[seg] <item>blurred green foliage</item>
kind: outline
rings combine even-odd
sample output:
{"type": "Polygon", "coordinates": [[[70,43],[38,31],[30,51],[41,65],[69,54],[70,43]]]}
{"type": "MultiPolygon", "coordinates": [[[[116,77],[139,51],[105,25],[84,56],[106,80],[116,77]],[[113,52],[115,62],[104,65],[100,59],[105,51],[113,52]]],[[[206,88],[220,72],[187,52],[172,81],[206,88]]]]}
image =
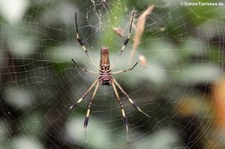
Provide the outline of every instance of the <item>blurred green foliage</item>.
{"type": "MultiPolygon", "coordinates": [[[[88,143],[88,148],[98,149],[103,148],[147,148],[151,149],[166,148],[170,149],[177,148],[206,148],[207,143],[213,140],[208,135],[216,133],[211,124],[213,120],[211,106],[208,98],[212,83],[224,75],[224,20],[225,6],[180,6],[185,2],[200,2],[196,0],[190,1],[177,0],[173,1],[157,0],[148,0],[142,1],[132,0],[128,1],[118,0],[68,0],[64,1],[56,0],[45,0],[31,1],[27,0],[9,1],[0,0],[0,36],[1,96],[0,143],[1,149],[16,148],[14,149],[85,148],[84,132],[82,126],[86,111],[86,107],[89,97],[74,110],[69,111],[68,106],[79,99],[96,77],[77,69],[70,59],[72,58],[83,67],[93,70],[93,66],[76,40],[74,18],[74,12],[78,13],[78,25],[81,36],[95,62],[99,63],[99,49],[103,46],[109,47],[111,61],[115,60],[124,40],[112,31],[113,27],[121,27],[127,35],[132,10],[136,12],[136,20],[149,5],[154,3],[156,7],[146,21],[144,33],[132,63],[138,62],[138,56],[142,55],[146,57],[147,63],[145,68],[139,65],[133,71],[126,74],[117,75],[116,78],[131,97],[144,111],[152,116],[151,120],[137,112],[121,94],[122,98],[130,124],[129,136],[131,145],[126,145],[126,133],[122,121],[119,107],[115,101],[114,93],[111,87],[101,87],[94,102],[87,131],[88,143]],[[191,108],[187,110],[186,106],[191,108]]],[[[126,69],[128,58],[132,48],[132,41],[131,39],[114,70],[126,69]]],[[[214,143],[224,146],[222,142],[218,141],[214,143]]],[[[132,37],[134,36],[135,25],[132,30],[132,37]]],[[[201,0],[201,2],[210,2],[206,0],[201,0]]]]}

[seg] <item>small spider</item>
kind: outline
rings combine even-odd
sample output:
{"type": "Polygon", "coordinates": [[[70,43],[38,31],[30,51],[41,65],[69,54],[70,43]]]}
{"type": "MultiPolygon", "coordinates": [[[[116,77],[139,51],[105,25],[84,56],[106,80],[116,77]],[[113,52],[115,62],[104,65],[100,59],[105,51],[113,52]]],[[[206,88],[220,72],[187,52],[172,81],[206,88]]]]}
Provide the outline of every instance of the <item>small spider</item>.
{"type": "Polygon", "coordinates": [[[97,72],[85,69],[81,67],[72,59],[73,63],[80,69],[87,72],[95,74],[99,74],[99,76],[88,89],[78,101],[72,105],[71,105],[69,109],[73,108],[82,101],[91,90],[96,85],[90,101],[88,105],[88,108],[84,122],[85,136],[85,140],[87,145],[86,129],[88,124],[91,106],[93,102],[93,100],[99,87],[99,85],[106,86],[112,85],[113,88],[118,102],[120,106],[123,118],[123,119],[127,134],[127,142],[129,145],[128,132],[128,120],[125,113],[124,108],[124,107],[121,101],[118,93],[117,88],[118,87],[123,94],[127,97],[129,101],[138,111],[142,113],[146,116],[150,118],[152,117],[150,116],[141,110],[139,106],[134,103],[134,102],[119,84],[112,75],[121,73],[133,70],[133,69],[138,63],[139,62],[136,63],[130,68],[126,70],[122,70],[113,72],[111,72],[112,69],[115,65],[126,46],[130,38],[131,29],[133,21],[134,16],[134,12],[133,11],[128,35],[124,42],[119,54],[111,68],[110,67],[109,56],[109,52],[108,48],[101,48],[100,55],[100,70],[89,54],[82,40],[80,39],[78,29],[77,20],[77,16],[75,12],[75,14],[76,36],[79,43],[82,47],[86,54],[98,70],[100,72],[97,72]]]}

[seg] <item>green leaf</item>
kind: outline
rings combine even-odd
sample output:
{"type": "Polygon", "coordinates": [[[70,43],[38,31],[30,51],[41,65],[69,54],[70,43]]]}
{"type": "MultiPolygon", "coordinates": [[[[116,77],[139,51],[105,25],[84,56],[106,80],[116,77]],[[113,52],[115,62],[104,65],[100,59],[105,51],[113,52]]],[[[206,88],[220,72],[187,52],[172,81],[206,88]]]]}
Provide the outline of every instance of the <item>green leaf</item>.
{"type": "Polygon", "coordinates": [[[188,86],[188,84],[199,83],[208,83],[214,81],[219,78],[221,77],[222,73],[220,69],[219,65],[207,63],[202,63],[197,64],[189,64],[186,66],[181,68],[176,72],[175,77],[176,80],[179,81],[186,83],[188,86]]]}

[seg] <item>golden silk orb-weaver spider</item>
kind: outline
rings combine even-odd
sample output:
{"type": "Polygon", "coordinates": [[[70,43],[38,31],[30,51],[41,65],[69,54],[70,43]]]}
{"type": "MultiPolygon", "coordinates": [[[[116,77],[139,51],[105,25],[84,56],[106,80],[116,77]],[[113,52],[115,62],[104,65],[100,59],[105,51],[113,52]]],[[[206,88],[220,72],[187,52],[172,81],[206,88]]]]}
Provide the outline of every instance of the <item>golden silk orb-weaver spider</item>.
{"type": "Polygon", "coordinates": [[[118,56],[117,57],[114,63],[110,69],[109,52],[108,48],[101,48],[100,53],[100,68],[98,68],[98,67],[89,54],[88,51],[85,46],[83,41],[80,39],[77,22],[77,16],[75,12],[75,17],[76,35],[78,42],[94,65],[98,70],[98,72],[92,71],[81,67],[72,59],[73,63],[80,69],[87,72],[95,74],[98,74],[99,76],[92,84],[88,89],[78,101],[71,105],[69,109],[73,108],[83,100],[86,96],[93,88],[95,86],[94,92],[93,93],[89,102],[87,111],[83,126],[84,126],[85,132],[85,139],[87,145],[86,129],[88,125],[89,116],[91,111],[91,106],[93,102],[94,98],[99,87],[99,85],[106,86],[112,85],[112,87],[115,93],[118,102],[120,106],[123,118],[123,119],[127,134],[127,142],[129,145],[128,132],[129,126],[128,120],[125,113],[124,107],[121,101],[118,93],[117,88],[127,97],[129,101],[134,107],[137,110],[146,116],[150,118],[152,117],[147,114],[136,104],[134,102],[130,97],[119,84],[116,80],[112,75],[130,71],[138,64],[138,62],[134,64],[131,68],[125,70],[121,70],[113,72],[112,71],[113,68],[116,64],[118,60],[129,41],[130,37],[133,20],[134,16],[134,11],[132,14],[132,18],[130,24],[128,35],[123,44],[118,56]]]}

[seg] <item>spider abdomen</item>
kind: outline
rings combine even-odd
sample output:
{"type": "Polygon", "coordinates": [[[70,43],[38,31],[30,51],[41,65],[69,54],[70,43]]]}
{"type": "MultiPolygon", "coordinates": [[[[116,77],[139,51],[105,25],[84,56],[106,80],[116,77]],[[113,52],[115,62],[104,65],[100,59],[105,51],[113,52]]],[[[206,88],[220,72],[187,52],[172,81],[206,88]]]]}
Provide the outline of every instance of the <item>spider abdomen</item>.
{"type": "Polygon", "coordinates": [[[109,53],[109,52],[108,48],[102,48],[100,54],[100,69],[103,70],[109,70],[110,68],[109,53]]]}

